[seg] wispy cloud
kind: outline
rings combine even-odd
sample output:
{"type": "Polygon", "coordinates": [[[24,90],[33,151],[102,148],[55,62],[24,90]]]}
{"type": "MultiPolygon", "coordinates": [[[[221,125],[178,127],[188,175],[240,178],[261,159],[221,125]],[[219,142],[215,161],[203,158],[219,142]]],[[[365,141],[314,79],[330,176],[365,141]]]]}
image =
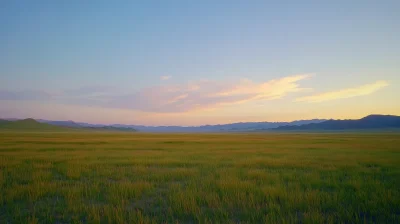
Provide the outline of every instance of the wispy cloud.
{"type": "Polygon", "coordinates": [[[163,80],[167,80],[171,78],[173,76],[161,76],[160,79],[163,80]]]}
{"type": "Polygon", "coordinates": [[[87,96],[100,95],[114,91],[115,89],[110,86],[84,86],[84,87],[69,89],[63,91],[64,94],[70,96],[82,96],[86,95],[87,96]]]}
{"type": "MultiPolygon", "coordinates": [[[[59,103],[80,105],[93,106],[108,108],[131,109],[146,112],[169,113],[184,112],[214,108],[220,107],[226,105],[239,104],[254,101],[262,101],[278,99],[284,97],[288,94],[305,90],[300,87],[298,82],[311,76],[307,74],[302,74],[261,82],[256,82],[246,79],[238,81],[229,82],[225,81],[210,81],[210,80],[191,82],[182,84],[167,84],[141,89],[138,92],[122,94],[103,87],[87,87],[74,90],[62,91],[58,94],[52,95],[50,99],[42,98],[44,101],[49,100],[59,103]]],[[[3,94],[3,98],[12,98],[9,100],[24,100],[24,98],[15,98],[11,93],[3,94]]]]}
{"type": "Polygon", "coordinates": [[[34,90],[16,91],[4,91],[0,90],[0,100],[47,100],[51,99],[52,95],[48,93],[43,91],[34,90]]]}
{"type": "Polygon", "coordinates": [[[301,97],[296,99],[295,101],[300,102],[309,102],[314,103],[333,100],[337,99],[341,99],[354,97],[372,94],[373,93],[389,85],[390,84],[386,81],[380,80],[382,81],[377,81],[373,83],[364,85],[362,86],[334,91],[321,93],[309,96],[301,97]]]}
{"type": "Polygon", "coordinates": [[[249,80],[245,80],[233,82],[201,81],[178,85],[166,85],[153,87],[140,90],[136,93],[111,97],[107,107],[124,108],[150,112],[168,113],[169,112],[183,112],[195,110],[213,108],[226,105],[243,103],[251,101],[262,100],[270,100],[282,98],[288,94],[294,92],[302,91],[304,89],[299,87],[298,81],[308,78],[311,75],[297,75],[276,79],[261,83],[257,83],[249,80]]]}

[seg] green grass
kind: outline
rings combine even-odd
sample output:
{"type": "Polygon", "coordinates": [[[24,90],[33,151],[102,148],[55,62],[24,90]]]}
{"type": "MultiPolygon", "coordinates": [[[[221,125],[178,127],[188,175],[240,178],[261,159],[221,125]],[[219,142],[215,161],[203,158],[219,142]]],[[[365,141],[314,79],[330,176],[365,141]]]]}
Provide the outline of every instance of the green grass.
{"type": "Polygon", "coordinates": [[[293,223],[400,223],[400,134],[393,133],[377,134],[370,133],[276,134],[272,133],[232,134],[162,134],[83,132],[57,133],[14,132],[8,131],[0,133],[0,223],[293,223]]]}

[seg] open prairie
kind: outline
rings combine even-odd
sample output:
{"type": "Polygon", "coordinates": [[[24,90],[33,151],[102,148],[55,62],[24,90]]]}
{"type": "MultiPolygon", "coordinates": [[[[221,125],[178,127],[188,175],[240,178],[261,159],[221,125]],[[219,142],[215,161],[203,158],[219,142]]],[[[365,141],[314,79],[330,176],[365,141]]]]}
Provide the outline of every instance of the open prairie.
{"type": "Polygon", "coordinates": [[[400,223],[400,134],[392,133],[330,133],[310,134],[303,133],[199,134],[165,134],[82,132],[53,133],[49,132],[0,132],[0,223],[293,223],[400,223]]]}

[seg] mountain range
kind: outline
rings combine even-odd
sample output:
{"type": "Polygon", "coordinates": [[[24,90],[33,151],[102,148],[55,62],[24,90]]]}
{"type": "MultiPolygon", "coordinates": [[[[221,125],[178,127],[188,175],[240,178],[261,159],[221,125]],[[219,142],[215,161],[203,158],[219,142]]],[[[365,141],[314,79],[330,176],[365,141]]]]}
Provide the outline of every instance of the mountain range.
{"type": "MultiPolygon", "coordinates": [[[[253,131],[269,129],[276,128],[285,125],[300,125],[304,124],[317,123],[325,121],[321,119],[315,119],[311,120],[303,120],[288,122],[244,122],[228,124],[209,125],[197,126],[153,126],[135,125],[117,124],[107,125],[110,127],[125,129],[133,129],[144,132],[228,132],[249,131],[253,131]]],[[[71,121],[60,121],[38,120],[40,122],[49,124],[54,125],[70,127],[83,127],[96,128],[104,126],[99,124],[80,123],[71,121]]]]}
{"type": "Polygon", "coordinates": [[[318,123],[314,123],[299,125],[298,126],[294,125],[289,125],[281,126],[271,130],[289,131],[302,130],[308,131],[306,130],[350,130],[373,129],[383,129],[396,128],[400,128],[400,116],[386,115],[370,115],[361,119],[353,120],[329,120],[318,123]]]}
{"type": "Polygon", "coordinates": [[[122,131],[160,132],[246,132],[269,131],[308,131],[331,130],[365,130],[370,129],[374,130],[381,129],[400,129],[400,116],[386,115],[370,115],[360,119],[346,120],[326,120],[322,119],[302,120],[287,122],[244,122],[228,124],[209,125],[197,126],[152,126],[134,125],[116,124],[110,125],[94,124],[70,121],[56,121],[37,119],[39,120],[29,119],[20,120],[14,119],[0,120],[0,129],[23,130],[82,130],[99,130],[122,131]]]}

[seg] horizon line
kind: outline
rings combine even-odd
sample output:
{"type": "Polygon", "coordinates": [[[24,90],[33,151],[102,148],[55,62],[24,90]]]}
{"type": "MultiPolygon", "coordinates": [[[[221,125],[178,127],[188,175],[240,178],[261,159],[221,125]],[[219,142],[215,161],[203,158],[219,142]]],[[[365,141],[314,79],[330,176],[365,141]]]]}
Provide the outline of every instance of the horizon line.
{"type": "Polygon", "coordinates": [[[370,114],[361,117],[357,119],[342,119],[324,118],[302,119],[287,121],[251,121],[247,122],[245,121],[230,123],[211,124],[195,125],[184,126],[182,125],[151,125],[133,124],[129,124],[115,123],[111,124],[97,123],[92,123],[79,121],[67,120],[52,120],[37,118],[30,117],[24,118],[1,118],[0,116],[0,120],[6,120],[10,121],[21,120],[25,120],[32,119],[38,122],[43,121],[49,121],[56,122],[54,121],[63,122],[72,122],[77,124],[84,123],[92,125],[103,125],[108,126],[119,125],[134,126],[155,127],[198,127],[209,126],[228,125],[232,124],[249,123],[290,123],[298,121],[325,120],[323,121],[332,120],[358,120],[366,117],[375,115],[386,116],[400,116],[400,115],[388,114],[370,114]]]}

